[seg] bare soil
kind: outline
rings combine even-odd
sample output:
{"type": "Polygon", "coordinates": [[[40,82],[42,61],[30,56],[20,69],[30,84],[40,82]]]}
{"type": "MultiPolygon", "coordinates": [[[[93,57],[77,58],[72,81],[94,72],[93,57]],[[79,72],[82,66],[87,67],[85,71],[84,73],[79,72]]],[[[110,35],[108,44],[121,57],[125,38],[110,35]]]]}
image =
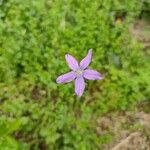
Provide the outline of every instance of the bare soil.
{"type": "Polygon", "coordinates": [[[103,150],[150,150],[150,113],[146,113],[141,111],[142,112],[130,112],[118,113],[114,115],[110,114],[109,114],[105,117],[103,117],[97,120],[97,127],[96,131],[97,135],[101,136],[102,135],[108,134],[108,133],[113,135],[113,139],[110,143],[103,145],[103,150]]]}

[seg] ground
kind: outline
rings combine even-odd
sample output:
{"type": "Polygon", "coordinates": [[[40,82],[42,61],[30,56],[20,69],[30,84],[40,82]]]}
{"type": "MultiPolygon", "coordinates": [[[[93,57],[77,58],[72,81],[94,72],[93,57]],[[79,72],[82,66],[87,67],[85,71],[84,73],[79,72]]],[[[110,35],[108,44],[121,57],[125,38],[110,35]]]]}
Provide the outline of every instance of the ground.
{"type": "MultiPolygon", "coordinates": [[[[150,150],[150,112],[149,110],[150,106],[150,102],[148,101],[144,101],[146,102],[139,103],[136,107],[135,111],[129,112],[119,112],[116,114],[108,114],[104,117],[103,117],[96,121],[98,125],[96,129],[96,133],[99,135],[104,135],[110,133],[115,137],[110,143],[103,146],[103,150],[150,150]]],[[[141,20],[135,20],[133,24],[129,27],[129,31],[136,40],[143,43],[144,47],[143,49],[145,53],[149,54],[150,48],[150,35],[149,31],[150,27],[150,23],[147,19],[143,19],[141,20]]]]}

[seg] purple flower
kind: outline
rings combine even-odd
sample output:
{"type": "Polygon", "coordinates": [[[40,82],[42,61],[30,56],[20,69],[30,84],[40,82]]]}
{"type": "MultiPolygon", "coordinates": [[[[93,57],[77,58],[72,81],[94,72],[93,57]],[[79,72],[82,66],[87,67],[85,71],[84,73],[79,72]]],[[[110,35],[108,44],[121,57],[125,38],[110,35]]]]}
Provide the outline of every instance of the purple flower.
{"type": "Polygon", "coordinates": [[[70,69],[72,69],[72,71],[62,75],[57,78],[56,82],[59,83],[67,83],[72,81],[75,80],[75,91],[76,95],[80,97],[80,95],[81,97],[84,91],[85,87],[85,85],[84,78],[90,80],[98,80],[103,79],[102,75],[97,71],[95,70],[87,69],[87,68],[91,61],[92,54],[92,50],[90,49],[88,52],[87,56],[83,59],[81,61],[79,65],[77,61],[73,56],[72,56],[68,54],[65,55],[65,58],[70,69]]]}

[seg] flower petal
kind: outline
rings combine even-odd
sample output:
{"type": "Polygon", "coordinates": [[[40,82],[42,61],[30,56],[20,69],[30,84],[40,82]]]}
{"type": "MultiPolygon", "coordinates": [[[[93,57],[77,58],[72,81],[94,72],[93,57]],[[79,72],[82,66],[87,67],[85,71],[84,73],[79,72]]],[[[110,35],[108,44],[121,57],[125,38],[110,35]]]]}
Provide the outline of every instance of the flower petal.
{"type": "Polygon", "coordinates": [[[77,77],[75,80],[75,91],[76,95],[80,97],[80,95],[81,97],[84,91],[85,87],[85,85],[84,78],[82,77],[77,77]]]}
{"type": "Polygon", "coordinates": [[[71,71],[71,72],[65,74],[58,77],[56,80],[57,83],[66,83],[70,82],[76,78],[76,76],[75,72],[71,71]]]}
{"type": "Polygon", "coordinates": [[[82,59],[82,61],[80,63],[80,68],[83,69],[84,69],[90,64],[92,55],[92,50],[91,48],[88,52],[88,53],[84,59],[82,59]]]}
{"type": "Polygon", "coordinates": [[[69,67],[73,70],[77,70],[79,67],[77,60],[72,56],[68,54],[66,54],[65,57],[69,67]]]}
{"type": "Polygon", "coordinates": [[[83,77],[90,80],[98,80],[103,79],[102,75],[97,71],[96,70],[86,69],[83,74],[83,77]]]}

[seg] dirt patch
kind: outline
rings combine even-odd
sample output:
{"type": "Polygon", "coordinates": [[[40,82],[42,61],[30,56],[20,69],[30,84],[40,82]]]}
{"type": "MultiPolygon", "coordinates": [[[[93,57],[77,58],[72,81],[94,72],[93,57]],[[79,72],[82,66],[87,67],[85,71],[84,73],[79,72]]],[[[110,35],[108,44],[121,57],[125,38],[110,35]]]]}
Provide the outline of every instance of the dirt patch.
{"type": "Polygon", "coordinates": [[[145,137],[139,132],[136,132],[132,133],[127,137],[121,141],[120,142],[119,144],[118,144],[113,148],[110,150],[149,150],[150,147],[147,145],[147,141],[146,137],[145,137]]]}
{"type": "Polygon", "coordinates": [[[138,112],[136,115],[139,120],[139,123],[143,126],[150,129],[150,114],[148,114],[144,112],[138,112]]]}
{"type": "Polygon", "coordinates": [[[120,112],[116,114],[109,114],[106,116],[98,119],[97,121],[97,125],[96,132],[98,136],[103,136],[101,135],[109,134],[113,135],[113,139],[110,143],[106,144],[103,145],[102,149],[105,150],[150,150],[150,113],[140,112],[120,112]]]}

